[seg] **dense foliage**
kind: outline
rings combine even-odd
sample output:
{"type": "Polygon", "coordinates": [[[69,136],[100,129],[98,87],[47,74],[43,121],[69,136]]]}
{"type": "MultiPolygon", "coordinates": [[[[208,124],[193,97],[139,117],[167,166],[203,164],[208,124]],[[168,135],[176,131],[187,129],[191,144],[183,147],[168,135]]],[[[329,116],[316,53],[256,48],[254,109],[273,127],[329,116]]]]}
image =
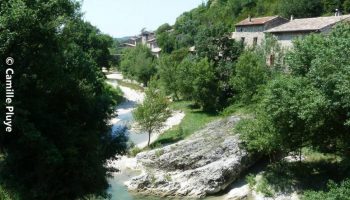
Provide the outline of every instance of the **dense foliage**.
{"type": "MultiPolygon", "coordinates": [[[[162,55],[158,62],[158,72],[163,88],[166,92],[169,95],[173,96],[175,100],[179,100],[180,98],[180,91],[182,86],[184,86],[183,83],[183,79],[182,72],[186,73],[186,70],[182,71],[182,70],[181,66],[187,67],[183,65],[179,66],[181,62],[182,64],[183,59],[188,56],[188,51],[185,47],[184,49],[180,49],[173,52],[169,55],[163,54],[165,55],[162,55]]],[[[189,78],[189,73],[188,76],[189,78]]]]}
{"type": "Polygon", "coordinates": [[[156,72],[156,70],[154,62],[154,57],[152,54],[151,50],[147,47],[143,45],[138,45],[134,48],[128,48],[123,51],[122,59],[119,67],[122,72],[128,77],[130,77],[144,84],[145,85],[147,85],[147,83],[150,79],[156,72]]]}
{"type": "Polygon", "coordinates": [[[347,181],[343,181],[341,184],[337,184],[333,182],[329,182],[327,191],[318,191],[320,192],[313,191],[309,191],[305,192],[304,197],[301,199],[306,200],[349,200],[350,198],[350,180],[345,180],[347,181]]]}
{"type": "Polygon", "coordinates": [[[237,91],[240,96],[241,100],[248,103],[252,101],[253,96],[258,92],[260,86],[266,84],[269,77],[269,70],[267,66],[263,56],[255,52],[251,51],[245,51],[239,58],[236,65],[235,70],[235,74],[232,78],[231,82],[232,82],[233,86],[237,91]]]}
{"type": "MultiPolygon", "coordinates": [[[[173,26],[166,24],[159,27],[157,31],[157,42],[163,50],[154,72],[164,92],[175,100],[189,100],[205,112],[218,112],[230,106],[245,105],[256,110],[249,118],[244,120],[237,126],[246,147],[251,151],[278,159],[290,153],[298,153],[301,158],[303,148],[312,149],[318,152],[336,154],[342,158],[349,157],[350,141],[350,90],[349,73],[350,25],[346,24],[339,26],[329,35],[312,35],[295,41],[294,50],[287,52],[281,48],[273,37],[267,35],[261,46],[257,46],[250,48],[244,48],[242,43],[229,39],[230,33],[234,31],[234,24],[250,16],[255,17],[277,15],[288,18],[292,15],[297,18],[325,16],[334,15],[335,10],[339,9],[343,14],[350,12],[350,0],[210,0],[196,8],[179,16],[173,26]]],[[[330,199],[336,194],[331,188],[329,193],[311,194],[330,199]]],[[[347,192],[347,188],[342,184],[339,190],[347,192]]]]}
{"type": "MultiPolygon", "coordinates": [[[[245,18],[247,18],[249,15],[253,17],[279,15],[289,19],[291,15],[293,15],[298,18],[307,17],[317,17],[323,15],[333,15],[335,9],[339,9],[343,13],[350,13],[350,0],[209,0],[206,4],[204,3],[191,11],[183,13],[176,21],[175,25],[171,28],[167,23],[159,28],[159,36],[157,40],[161,48],[165,49],[165,52],[168,53],[174,50],[185,47],[189,47],[194,45],[199,46],[196,42],[205,33],[211,33],[204,31],[210,27],[218,27],[225,32],[234,30],[234,24],[245,18]]],[[[216,36],[219,38],[220,34],[216,36]]]]}
{"type": "MultiPolygon", "coordinates": [[[[256,110],[249,119],[243,120],[236,129],[240,133],[246,147],[251,151],[278,159],[292,152],[301,154],[304,147],[324,153],[334,153],[343,158],[349,156],[350,142],[350,103],[349,61],[348,57],[350,46],[350,26],[346,24],[338,27],[328,35],[311,35],[305,38],[295,41],[294,49],[286,53],[272,36],[267,35],[261,46],[245,48],[241,42],[230,40],[230,33],[234,31],[234,24],[250,16],[255,17],[277,15],[288,18],[292,15],[297,18],[325,16],[334,15],[335,10],[339,9],[343,14],[350,12],[350,0],[210,0],[196,8],[179,16],[173,26],[166,24],[159,27],[157,31],[157,42],[163,51],[152,74],[156,74],[163,91],[175,100],[189,100],[205,112],[218,112],[230,106],[245,105],[256,110]]],[[[130,73],[130,66],[124,73],[130,73]]]]}
{"type": "Polygon", "coordinates": [[[324,152],[330,152],[337,153],[344,156],[348,156],[350,146],[349,141],[350,141],[349,134],[350,130],[349,123],[350,118],[349,95],[350,82],[349,81],[350,63],[346,56],[350,47],[350,24],[344,24],[339,26],[329,35],[316,35],[309,36],[302,40],[296,41],[294,50],[289,53],[286,60],[290,70],[290,74],[282,75],[268,83],[260,105],[260,110],[256,119],[249,122],[245,122],[247,126],[240,128],[243,133],[243,137],[251,149],[268,153],[275,151],[286,153],[300,149],[305,146],[314,148],[324,152]],[[261,138],[271,138],[267,141],[261,138]],[[275,140],[276,144],[270,144],[274,142],[275,140]]]}
{"type": "MultiPolygon", "coordinates": [[[[15,114],[13,132],[7,134],[0,132],[0,148],[4,158],[0,171],[2,184],[8,189],[17,193],[20,199],[31,200],[64,199],[71,200],[92,195],[105,196],[108,185],[106,177],[109,171],[105,164],[107,160],[113,158],[116,153],[124,150],[125,144],[122,135],[111,133],[110,128],[107,124],[113,108],[120,95],[105,83],[105,78],[101,71],[101,67],[109,67],[110,57],[108,49],[112,44],[112,39],[108,36],[102,34],[94,27],[81,19],[79,5],[73,1],[64,0],[33,1],[29,0],[2,0],[0,4],[0,60],[4,61],[9,55],[15,59],[14,69],[15,74],[12,78],[12,84],[15,90],[15,98],[13,104],[15,108],[15,114]]],[[[2,62],[0,70],[3,75],[6,67],[2,62]]],[[[5,92],[5,83],[1,81],[1,90],[5,92]]],[[[3,111],[6,104],[1,103],[3,111]]]]}

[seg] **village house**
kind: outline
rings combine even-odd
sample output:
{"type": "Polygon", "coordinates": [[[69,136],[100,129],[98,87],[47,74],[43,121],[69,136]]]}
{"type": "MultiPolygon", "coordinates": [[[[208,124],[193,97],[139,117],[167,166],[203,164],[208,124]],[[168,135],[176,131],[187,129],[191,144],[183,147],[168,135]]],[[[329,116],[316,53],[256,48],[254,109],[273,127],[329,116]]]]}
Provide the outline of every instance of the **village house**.
{"type": "Polygon", "coordinates": [[[249,17],[235,25],[236,29],[235,32],[233,32],[231,37],[237,41],[242,41],[245,45],[250,46],[260,45],[263,40],[265,36],[264,31],[271,29],[280,25],[288,22],[288,20],[279,16],[266,16],[268,17],[263,17],[253,18],[249,17]]]}
{"type": "Polygon", "coordinates": [[[350,21],[350,15],[345,15],[341,16],[340,14],[336,14],[335,16],[310,18],[296,19],[291,18],[289,22],[273,28],[265,31],[265,33],[269,33],[276,37],[276,38],[283,48],[289,48],[293,45],[292,41],[299,37],[303,37],[312,33],[322,33],[326,34],[330,32],[334,25],[345,20],[350,21]]]}
{"type": "Polygon", "coordinates": [[[134,37],[129,38],[129,40],[122,45],[125,47],[131,47],[131,48],[135,47],[139,44],[145,45],[146,46],[151,49],[152,54],[156,56],[157,57],[159,57],[161,50],[161,48],[159,48],[156,41],[156,37],[154,32],[144,31],[139,35],[134,37]]]}
{"type": "Polygon", "coordinates": [[[123,46],[126,47],[136,47],[137,44],[141,42],[141,37],[137,36],[133,37],[132,37],[127,40],[127,42],[123,43],[123,46]]]}

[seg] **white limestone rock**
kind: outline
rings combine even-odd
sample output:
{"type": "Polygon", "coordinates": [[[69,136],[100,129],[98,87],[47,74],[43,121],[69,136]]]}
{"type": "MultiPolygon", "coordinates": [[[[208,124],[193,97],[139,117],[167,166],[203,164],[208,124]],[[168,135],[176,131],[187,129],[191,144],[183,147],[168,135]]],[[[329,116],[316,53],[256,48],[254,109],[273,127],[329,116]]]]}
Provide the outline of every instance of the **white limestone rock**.
{"type": "Polygon", "coordinates": [[[130,180],[126,184],[130,190],[142,193],[163,196],[185,196],[198,198],[217,193],[223,190],[240,176],[242,172],[248,168],[258,160],[258,157],[253,158],[247,151],[243,149],[238,134],[233,134],[233,128],[241,118],[238,117],[231,117],[216,121],[209,124],[203,129],[195,133],[189,138],[174,144],[158,149],[138,154],[136,158],[139,164],[143,165],[144,172],[143,174],[130,180]]]}

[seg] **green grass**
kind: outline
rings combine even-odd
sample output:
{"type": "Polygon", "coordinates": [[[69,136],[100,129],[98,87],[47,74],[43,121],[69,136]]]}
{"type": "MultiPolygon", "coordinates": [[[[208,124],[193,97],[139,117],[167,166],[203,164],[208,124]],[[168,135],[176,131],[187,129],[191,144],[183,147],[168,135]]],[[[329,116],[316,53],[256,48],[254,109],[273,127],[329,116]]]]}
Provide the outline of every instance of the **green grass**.
{"type": "Polygon", "coordinates": [[[180,124],[166,131],[162,134],[159,137],[151,146],[151,148],[156,148],[166,144],[171,144],[184,139],[192,134],[196,131],[204,127],[207,123],[212,121],[221,117],[220,115],[207,113],[198,108],[193,107],[193,103],[189,101],[181,101],[179,102],[173,102],[170,107],[174,110],[181,110],[185,112],[185,116],[180,124]]]}
{"type": "Polygon", "coordinates": [[[117,80],[118,84],[121,86],[127,87],[135,90],[143,92],[144,90],[144,88],[137,84],[123,81],[121,80],[117,80]]]}
{"type": "Polygon", "coordinates": [[[229,116],[233,115],[240,116],[249,116],[256,112],[257,106],[257,104],[245,104],[237,102],[229,106],[223,110],[220,114],[224,116],[229,116]]]}

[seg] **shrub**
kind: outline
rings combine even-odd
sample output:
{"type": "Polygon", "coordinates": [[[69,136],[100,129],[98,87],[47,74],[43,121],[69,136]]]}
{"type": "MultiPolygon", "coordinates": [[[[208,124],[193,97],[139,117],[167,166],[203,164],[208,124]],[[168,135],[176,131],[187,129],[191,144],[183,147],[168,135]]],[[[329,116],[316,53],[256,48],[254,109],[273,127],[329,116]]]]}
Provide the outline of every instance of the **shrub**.
{"type": "Polygon", "coordinates": [[[136,147],[132,148],[129,152],[129,155],[133,157],[134,157],[143,150],[139,149],[141,148],[136,147]]]}
{"type": "Polygon", "coordinates": [[[350,180],[346,180],[339,184],[337,184],[332,181],[331,180],[328,184],[328,189],[325,191],[307,191],[305,192],[303,197],[302,200],[350,200],[350,180]]]}
{"type": "Polygon", "coordinates": [[[248,174],[245,179],[248,184],[250,189],[252,190],[255,186],[257,182],[256,183],[255,175],[251,174],[248,174]]]}
{"type": "Polygon", "coordinates": [[[262,178],[257,184],[256,190],[264,195],[264,196],[269,197],[274,197],[275,193],[274,191],[268,183],[267,179],[263,177],[262,178]]]}

